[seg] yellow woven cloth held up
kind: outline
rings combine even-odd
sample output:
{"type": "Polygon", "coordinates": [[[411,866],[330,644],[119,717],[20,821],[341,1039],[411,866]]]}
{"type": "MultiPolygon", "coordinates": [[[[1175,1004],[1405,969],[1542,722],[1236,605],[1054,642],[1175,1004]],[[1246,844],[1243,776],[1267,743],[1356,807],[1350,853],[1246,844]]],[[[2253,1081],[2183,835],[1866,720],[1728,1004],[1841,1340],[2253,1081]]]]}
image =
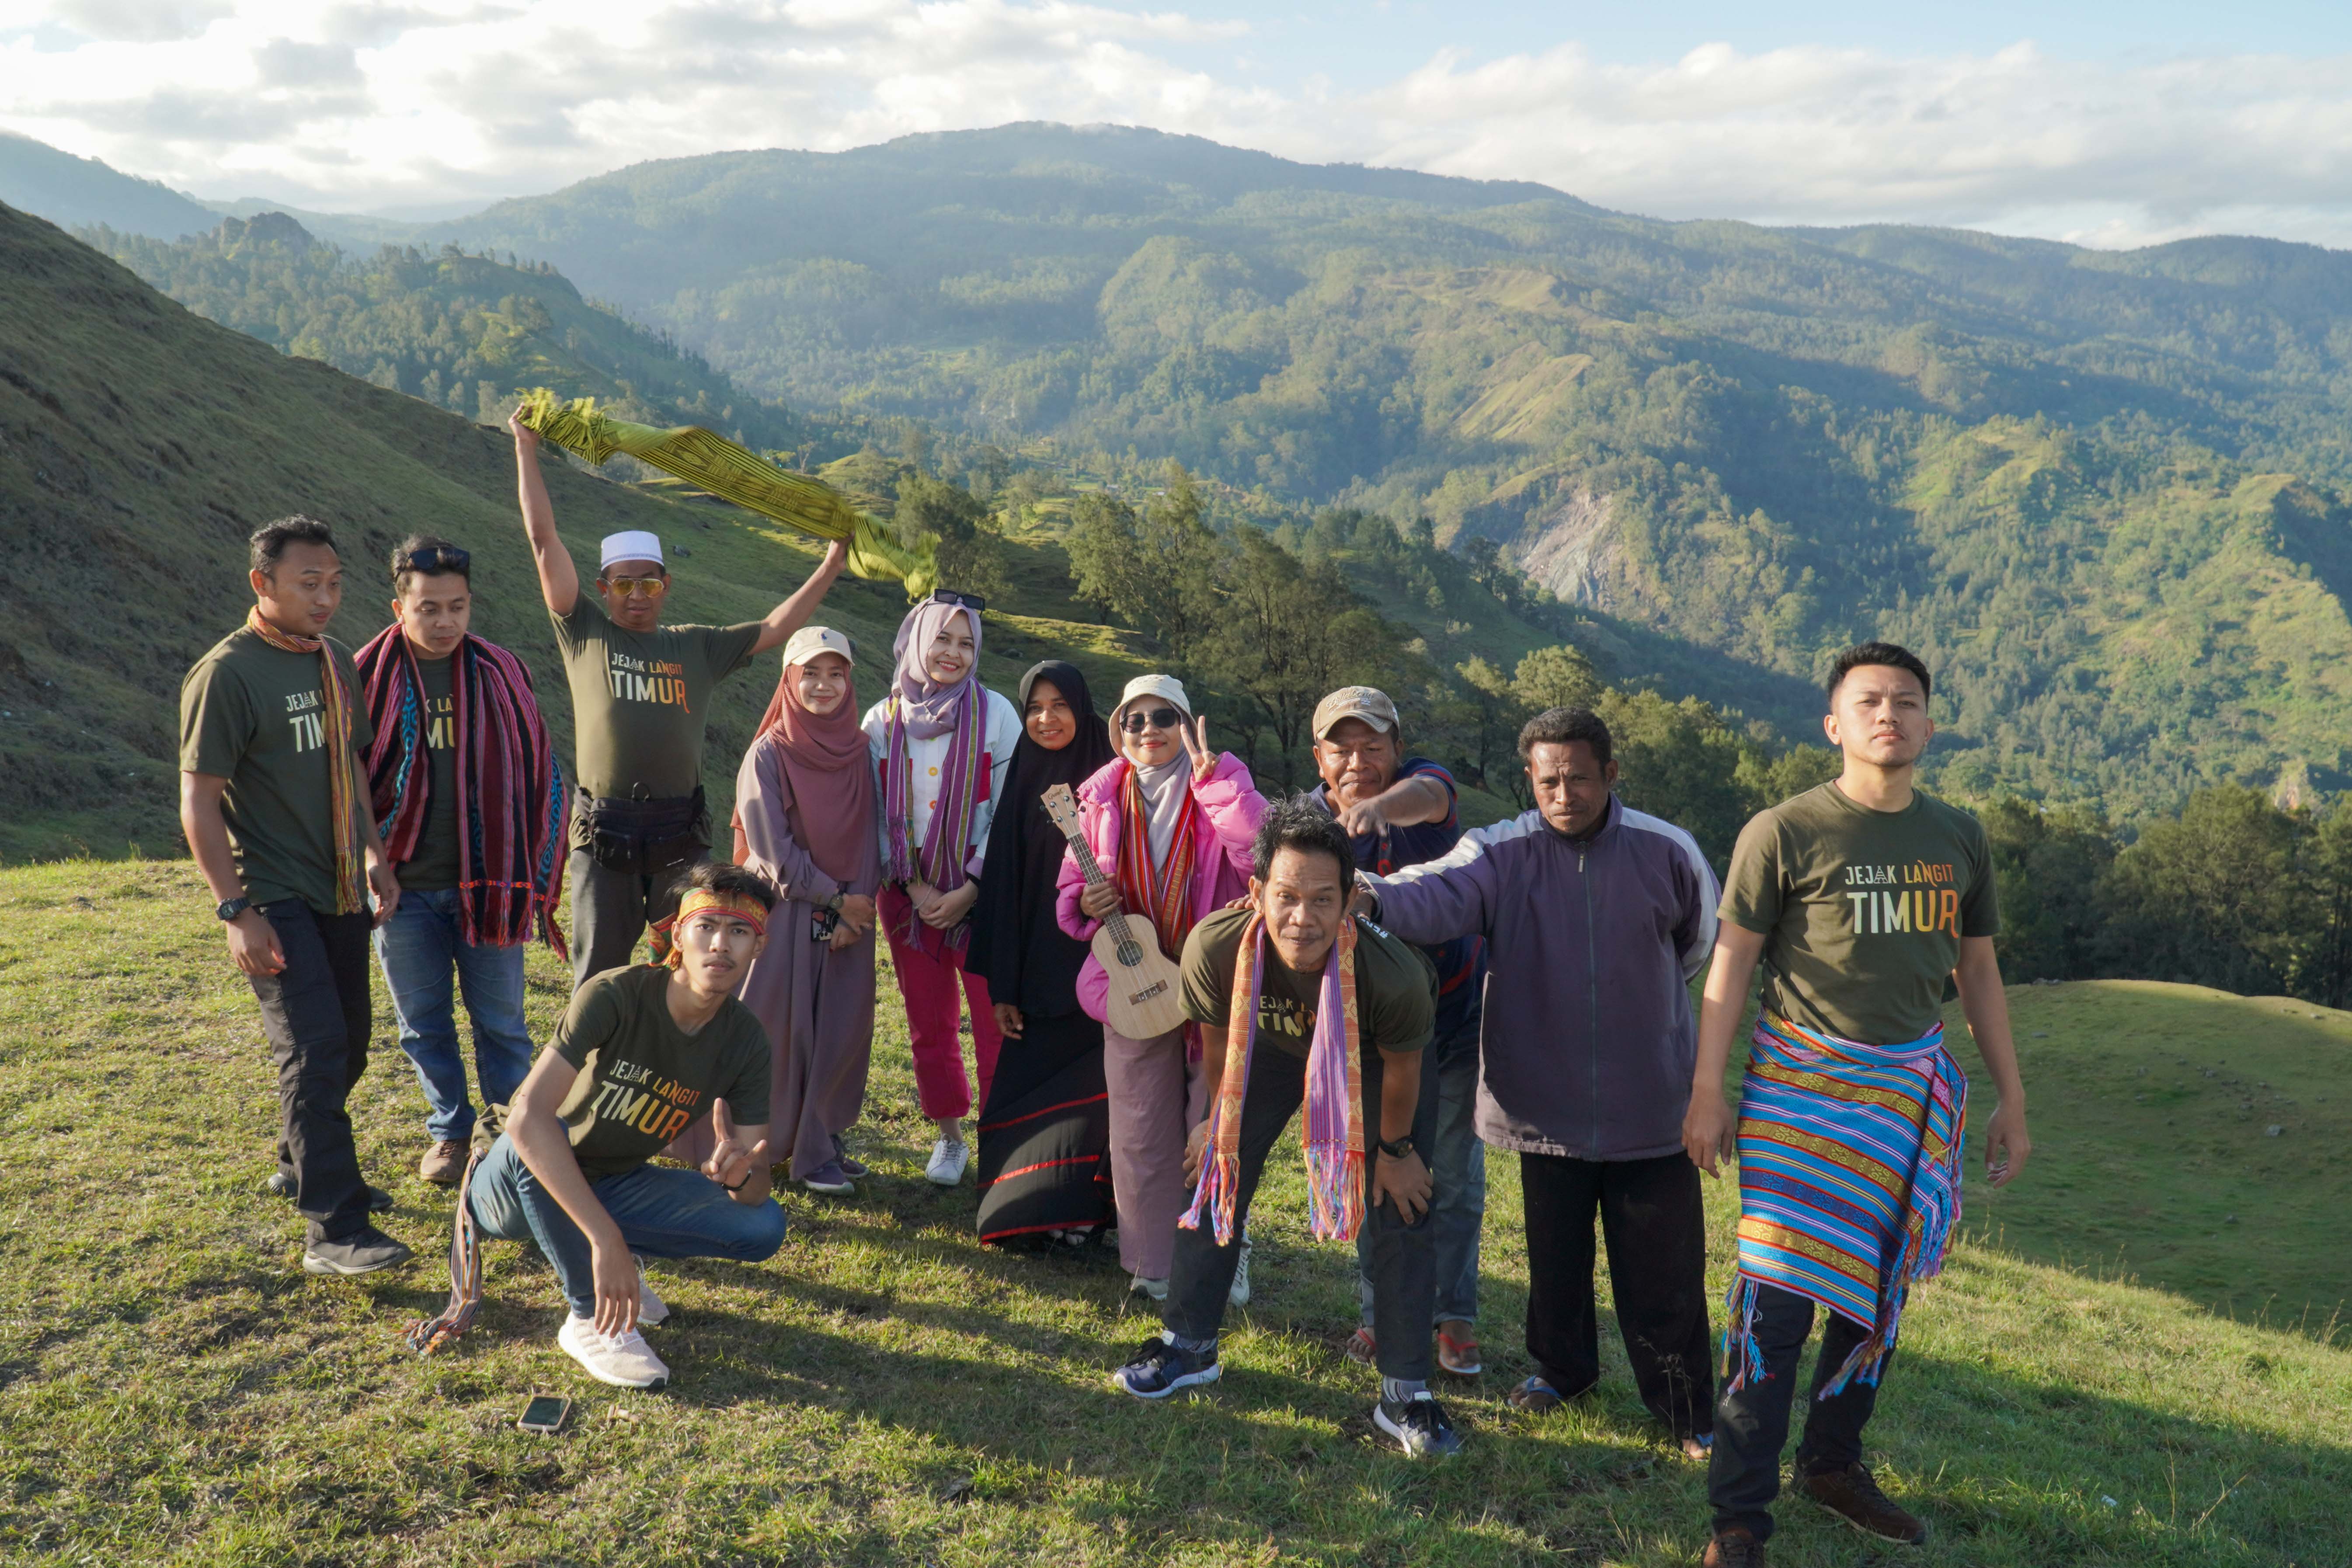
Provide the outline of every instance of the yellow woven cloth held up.
{"type": "Polygon", "coordinates": [[[593,397],[563,403],[543,387],[527,395],[520,416],[521,422],[549,440],[598,465],[620,451],[729,501],[812,537],[849,542],[849,571],[863,579],[901,579],[910,600],[924,596],[937,585],[937,565],[931,547],[912,551],[887,536],[878,525],[820,480],[780,468],[733,442],[696,426],[663,429],[612,418],[596,409],[593,397]]]}

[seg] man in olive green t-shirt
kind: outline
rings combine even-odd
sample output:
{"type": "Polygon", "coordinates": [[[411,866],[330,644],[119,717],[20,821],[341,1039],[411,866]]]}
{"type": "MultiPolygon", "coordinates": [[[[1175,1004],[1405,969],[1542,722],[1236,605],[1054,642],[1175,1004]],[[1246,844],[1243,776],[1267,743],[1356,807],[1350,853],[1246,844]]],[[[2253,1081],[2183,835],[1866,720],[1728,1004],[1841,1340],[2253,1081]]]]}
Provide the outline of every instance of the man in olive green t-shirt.
{"type": "Polygon", "coordinates": [[[226,927],[231,957],[254,989],[278,1068],[282,1128],[270,1190],[292,1199],[308,1224],[304,1269],[320,1276],[364,1274],[405,1261],[410,1249],[373,1226],[368,1215],[391,1200],[362,1181],[345,1102],[365,1067],[372,1021],[367,958],[370,927],[394,916],[401,892],[369,808],[361,749],[367,728],[351,654],[323,632],[341,605],[343,567],[329,527],[299,515],[268,523],[251,536],[248,581],[257,599],[245,626],[220,641],[188,670],[181,692],[181,823],[226,927]]]}
{"type": "Polygon", "coordinates": [[[1714,961],[1705,990],[1684,1140],[1688,1157],[1711,1175],[1742,1139],[1743,1220],[1737,1285],[1754,1308],[1734,1310],[1734,1371],[1717,1402],[1708,1486],[1714,1516],[1706,1568],[1756,1568],[1763,1563],[1799,1364],[1819,1304],[1830,1309],[1796,1463],[1796,1488],[1865,1532],[1904,1543],[1925,1540],[1927,1526],[1885,1496],[1862,1461],[1862,1434],[1894,1350],[1893,1328],[1909,1284],[1941,1262],[1903,1252],[1906,1227],[1927,1212],[1958,1213],[1958,1133],[1947,1165],[1929,1157],[1926,1126],[1885,1107],[1964,1100],[1965,1084],[1938,1036],[1944,1003],[1956,993],[2000,1100],[1986,1127],[1986,1173],[1997,1187],[2021,1172],[2030,1151],[2023,1096],[1993,942],[1999,921],[1988,842],[1976,818],[1915,788],[1916,766],[1931,736],[1928,670],[1912,653],[1891,644],[1863,643],[1834,662],[1824,731],[1844,757],[1841,777],[1759,814],[1742,830],[1726,882],[1714,961]],[[1722,1079],[1758,963],[1765,967],[1758,1049],[1769,1058],[1763,1078],[1752,1062],[1743,1102],[1770,1108],[1743,1129],[1727,1100],[1722,1079]],[[1814,1216],[1880,1276],[1860,1296],[1830,1289],[1838,1256],[1805,1229],[1814,1216]],[[1801,1069],[1786,1071],[1769,1053],[1795,1037],[1801,1069]]]}
{"type": "Polygon", "coordinates": [[[761,620],[724,627],[660,625],[669,581],[657,536],[638,531],[614,534],[604,541],[595,595],[583,595],[573,561],[558,535],[538,457],[541,437],[511,417],[523,519],[574,705],[576,797],[571,864],[574,984],[628,962],[646,924],[675,913],[682,873],[707,855],[709,831],[700,798],[708,698],[718,682],[782,643],[810,618],[847,561],[846,543],[835,542],[803,584],[761,620]]]}

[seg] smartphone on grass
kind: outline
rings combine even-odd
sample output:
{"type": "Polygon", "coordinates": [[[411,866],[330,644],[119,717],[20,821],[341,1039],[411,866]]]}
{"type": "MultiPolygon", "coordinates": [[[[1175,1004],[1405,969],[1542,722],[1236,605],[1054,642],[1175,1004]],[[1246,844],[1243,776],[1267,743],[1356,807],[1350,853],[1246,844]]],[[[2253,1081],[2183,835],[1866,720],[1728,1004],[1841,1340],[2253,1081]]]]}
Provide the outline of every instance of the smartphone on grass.
{"type": "Polygon", "coordinates": [[[522,1432],[547,1435],[554,1434],[562,1427],[568,1415],[571,1402],[567,1397],[541,1394],[532,1397],[518,1419],[517,1426],[522,1432]]]}

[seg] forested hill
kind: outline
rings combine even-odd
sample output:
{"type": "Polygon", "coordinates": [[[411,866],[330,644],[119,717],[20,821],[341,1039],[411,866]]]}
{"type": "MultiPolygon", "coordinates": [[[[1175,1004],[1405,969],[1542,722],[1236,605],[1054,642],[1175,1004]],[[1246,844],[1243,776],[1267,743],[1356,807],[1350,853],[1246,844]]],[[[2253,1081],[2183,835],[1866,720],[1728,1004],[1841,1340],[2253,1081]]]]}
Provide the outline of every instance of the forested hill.
{"type": "Polygon", "coordinates": [[[2122,255],[1943,230],[1774,231],[1732,223],[1667,224],[1602,211],[1543,187],[1304,164],[1146,131],[1029,125],[907,139],[845,153],[742,153],[643,164],[425,232],[551,259],[585,288],[667,327],[749,388],[796,403],[915,415],[1003,438],[1048,435],[1070,449],[1162,456],[1276,497],[1433,518],[1440,541],[1491,536],[1559,595],[1789,676],[1811,678],[1830,648],[1871,633],[1916,643],[1947,676],[1950,785],[2100,801],[2127,816],[2216,778],[2343,780],[2352,727],[2344,485],[2352,475],[2343,397],[2352,387],[2352,256],[2268,241],[2211,238],[2122,255]]]}

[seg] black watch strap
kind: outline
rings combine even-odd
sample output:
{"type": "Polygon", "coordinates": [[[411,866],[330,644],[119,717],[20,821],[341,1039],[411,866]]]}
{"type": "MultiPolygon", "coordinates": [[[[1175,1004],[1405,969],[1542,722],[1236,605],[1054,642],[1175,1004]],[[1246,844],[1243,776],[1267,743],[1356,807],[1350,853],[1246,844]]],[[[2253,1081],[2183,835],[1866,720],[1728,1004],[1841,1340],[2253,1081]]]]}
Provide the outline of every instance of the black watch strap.
{"type": "Polygon", "coordinates": [[[216,907],[216,915],[223,921],[233,921],[252,906],[252,900],[246,895],[220,902],[216,907]]]}
{"type": "Polygon", "coordinates": [[[1388,1158],[1402,1159],[1415,1152],[1413,1143],[1409,1136],[1393,1142],[1381,1141],[1378,1145],[1381,1152],[1388,1158]]]}

